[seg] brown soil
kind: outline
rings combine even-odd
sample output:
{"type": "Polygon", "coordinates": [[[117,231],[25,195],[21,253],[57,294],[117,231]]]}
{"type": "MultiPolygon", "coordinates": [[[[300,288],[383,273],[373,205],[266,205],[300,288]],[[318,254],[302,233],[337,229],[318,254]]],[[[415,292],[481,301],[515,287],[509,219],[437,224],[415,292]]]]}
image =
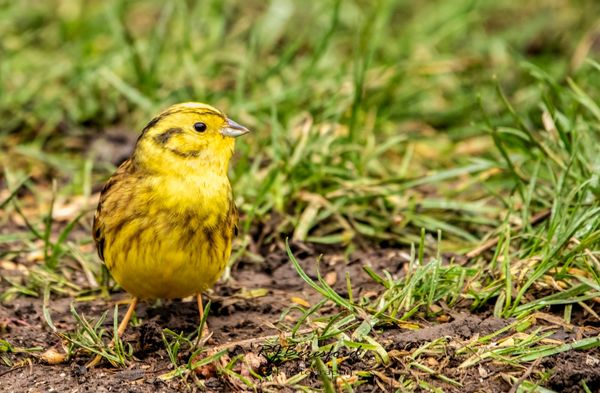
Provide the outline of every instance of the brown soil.
{"type": "MultiPolygon", "coordinates": [[[[129,327],[123,339],[135,347],[135,359],[128,368],[113,368],[107,362],[87,371],[84,365],[90,356],[79,356],[63,364],[47,365],[32,354],[0,353],[0,392],[164,392],[197,390],[192,380],[174,379],[164,381],[158,377],[172,370],[161,336],[163,328],[190,334],[196,329],[198,316],[195,302],[172,301],[156,305],[141,303],[136,310],[143,324],[129,327]],[[9,368],[2,360],[2,356],[20,366],[9,368]]],[[[230,357],[243,353],[258,353],[262,337],[279,333],[275,326],[284,311],[292,305],[292,297],[298,297],[312,304],[319,298],[299,277],[287,257],[280,251],[274,251],[261,263],[240,262],[235,268],[230,281],[218,285],[209,296],[212,302],[208,323],[214,335],[207,346],[229,345],[230,357]],[[240,296],[240,289],[266,288],[267,296],[251,298],[240,296]],[[255,339],[254,345],[246,345],[247,339],[255,339]]],[[[437,357],[430,366],[464,385],[459,389],[425,373],[406,368],[407,351],[424,343],[441,337],[461,341],[498,330],[509,322],[484,315],[475,315],[449,310],[450,319],[444,323],[421,322],[422,328],[416,331],[390,326],[378,330],[377,339],[391,355],[391,363],[385,367],[379,367],[370,383],[359,386],[355,391],[392,391],[397,389],[393,382],[408,375],[448,391],[465,392],[502,392],[511,389],[503,377],[507,375],[521,376],[525,371],[489,362],[465,370],[457,368],[462,360],[455,359],[450,352],[437,357]]],[[[47,349],[60,343],[59,337],[51,332],[43,318],[41,298],[20,297],[0,306],[0,339],[6,340],[15,347],[29,348],[37,346],[47,349]]],[[[331,281],[336,277],[334,287],[342,294],[346,290],[345,271],[351,274],[355,296],[382,290],[361,268],[366,263],[379,272],[385,269],[393,275],[401,275],[407,255],[399,250],[379,250],[360,254],[348,261],[341,256],[325,258],[320,264],[322,274],[328,274],[331,281]]],[[[600,367],[589,367],[600,355],[594,350],[585,352],[572,352],[546,359],[537,371],[555,370],[547,385],[558,391],[566,391],[585,379],[592,390],[600,388],[600,367]]],[[[59,331],[72,331],[75,325],[69,307],[73,299],[69,297],[55,297],[50,304],[52,318],[59,331]]],[[[257,369],[258,373],[291,376],[310,367],[310,359],[301,359],[274,365],[264,361],[257,369]]],[[[207,367],[199,376],[208,391],[239,391],[245,387],[220,376],[207,367]]],[[[115,301],[124,297],[119,294],[109,301],[100,299],[74,303],[78,311],[88,317],[96,317],[113,307],[115,301]]],[[[372,359],[355,357],[340,365],[340,372],[350,376],[352,370],[369,370],[373,368],[372,359]]],[[[314,251],[295,248],[301,264],[311,277],[316,277],[314,251]]],[[[316,372],[301,382],[317,388],[322,385],[316,372]]],[[[274,385],[264,385],[266,391],[280,390],[274,385]]],[[[113,325],[109,317],[105,323],[108,330],[113,325]]],[[[5,290],[9,284],[2,282],[0,290],[5,290]]],[[[126,305],[119,308],[122,318],[126,305]]]]}

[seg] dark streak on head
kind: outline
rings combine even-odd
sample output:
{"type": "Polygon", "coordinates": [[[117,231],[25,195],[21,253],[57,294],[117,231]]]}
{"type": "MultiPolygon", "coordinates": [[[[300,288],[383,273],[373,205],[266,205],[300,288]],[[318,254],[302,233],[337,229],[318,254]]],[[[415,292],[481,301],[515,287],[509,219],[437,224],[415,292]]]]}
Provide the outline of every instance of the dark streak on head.
{"type": "Polygon", "coordinates": [[[165,111],[152,119],[142,130],[142,131],[138,139],[138,142],[146,133],[146,132],[156,126],[162,119],[171,114],[175,112],[173,111],[165,111]]]}
{"type": "Polygon", "coordinates": [[[196,157],[200,156],[201,152],[201,151],[196,150],[186,151],[188,152],[183,152],[173,148],[167,148],[167,150],[181,157],[185,158],[196,157]]]}
{"type": "Polygon", "coordinates": [[[217,112],[211,111],[204,111],[200,112],[194,109],[190,108],[175,108],[177,109],[168,110],[160,114],[152,119],[143,129],[141,133],[140,137],[144,135],[147,131],[156,126],[162,119],[173,114],[180,113],[193,113],[199,115],[213,115],[223,117],[223,115],[217,112]]]}
{"type": "Polygon", "coordinates": [[[173,135],[179,134],[183,132],[184,131],[180,128],[170,128],[164,132],[155,136],[153,138],[155,142],[161,145],[163,145],[167,143],[173,135]]]}
{"type": "Polygon", "coordinates": [[[148,130],[152,128],[163,118],[164,118],[165,114],[161,114],[153,118],[143,129],[141,135],[144,135],[148,130]]]}

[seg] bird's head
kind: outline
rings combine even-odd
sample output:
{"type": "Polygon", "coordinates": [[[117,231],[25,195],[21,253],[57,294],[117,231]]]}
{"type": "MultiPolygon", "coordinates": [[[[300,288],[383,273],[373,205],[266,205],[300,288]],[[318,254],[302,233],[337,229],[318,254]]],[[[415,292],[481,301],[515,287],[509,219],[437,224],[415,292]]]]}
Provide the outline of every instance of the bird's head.
{"type": "Polygon", "coordinates": [[[219,110],[209,105],[193,102],[172,105],[151,120],[143,130],[138,142],[134,156],[136,163],[149,169],[173,171],[173,166],[183,165],[195,167],[199,167],[226,172],[229,161],[233,153],[236,137],[246,134],[249,130],[228,118],[219,110]]]}

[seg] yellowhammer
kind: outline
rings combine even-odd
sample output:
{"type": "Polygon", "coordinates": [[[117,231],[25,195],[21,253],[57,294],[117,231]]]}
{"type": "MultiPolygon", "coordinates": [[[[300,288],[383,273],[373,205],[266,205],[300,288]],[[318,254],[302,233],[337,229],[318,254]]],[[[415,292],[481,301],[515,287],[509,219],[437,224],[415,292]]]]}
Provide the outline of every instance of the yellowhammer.
{"type": "Polygon", "coordinates": [[[118,329],[119,336],[124,332],[139,298],[181,298],[196,294],[201,319],[203,314],[201,292],[211,287],[219,278],[226,266],[231,252],[232,238],[236,235],[238,215],[227,174],[229,162],[234,150],[235,138],[247,133],[248,129],[227,118],[222,112],[211,106],[199,103],[182,103],[170,107],[151,120],[141,133],[132,156],[119,167],[103,188],[94,219],[93,234],[99,255],[116,281],[133,296],[131,304],[118,329]]]}

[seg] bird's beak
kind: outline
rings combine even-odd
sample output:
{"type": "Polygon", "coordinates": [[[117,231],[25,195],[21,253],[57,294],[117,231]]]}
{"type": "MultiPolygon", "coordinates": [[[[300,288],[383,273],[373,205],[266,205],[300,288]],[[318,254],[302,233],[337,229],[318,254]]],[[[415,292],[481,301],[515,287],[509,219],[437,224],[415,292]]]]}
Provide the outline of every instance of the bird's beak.
{"type": "Polygon", "coordinates": [[[231,137],[238,137],[247,133],[251,131],[250,130],[243,126],[230,119],[227,119],[227,125],[221,129],[220,133],[224,136],[231,137]]]}

